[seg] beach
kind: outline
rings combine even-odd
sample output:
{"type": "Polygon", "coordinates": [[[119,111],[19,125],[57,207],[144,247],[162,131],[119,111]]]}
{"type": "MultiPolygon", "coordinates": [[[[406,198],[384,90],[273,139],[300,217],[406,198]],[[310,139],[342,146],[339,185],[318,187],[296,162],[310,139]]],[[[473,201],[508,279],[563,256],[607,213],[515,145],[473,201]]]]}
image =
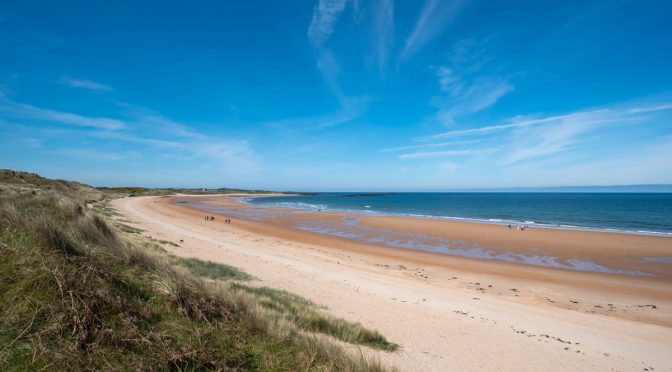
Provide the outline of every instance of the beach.
{"type": "Polygon", "coordinates": [[[236,200],[237,196],[214,196],[138,197],[114,200],[113,206],[143,232],[157,239],[175,242],[180,246],[165,245],[165,249],[178,256],[192,257],[234,265],[259,278],[259,284],[287,290],[305,296],[335,315],[374,328],[402,347],[395,353],[364,351],[401,370],[656,370],[671,370],[672,356],[672,265],[654,259],[672,257],[672,238],[631,234],[533,228],[522,232],[502,225],[391,216],[371,216],[326,212],[317,213],[272,209],[273,218],[259,218],[251,207],[236,200]],[[447,252],[386,246],[365,234],[383,229],[387,235],[408,234],[427,240],[426,247],[436,247],[433,238],[460,243],[447,252]],[[348,228],[359,231],[356,239],[341,232],[348,228]],[[205,221],[204,215],[215,215],[215,221],[205,221]],[[356,226],[342,225],[342,221],[356,221],[356,226]],[[194,204],[213,206],[207,211],[194,204]]]}

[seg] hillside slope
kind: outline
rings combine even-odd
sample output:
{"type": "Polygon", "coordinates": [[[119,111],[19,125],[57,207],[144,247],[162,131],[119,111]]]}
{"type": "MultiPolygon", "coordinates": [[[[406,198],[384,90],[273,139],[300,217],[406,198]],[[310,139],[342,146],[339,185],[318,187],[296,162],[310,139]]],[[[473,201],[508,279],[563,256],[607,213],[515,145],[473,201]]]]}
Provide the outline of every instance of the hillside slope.
{"type": "Polygon", "coordinates": [[[123,232],[119,222],[104,216],[115,213],[103,204],[107,197],[102,191],[77,183],[46,179],[33,174],[0,170],[0,370],[70,369],[143,370],[337,370],[368,371],[385,370],[378,363],[368,360],[356,351],[359,345],[390,351],[396,348],[375,331],[332,317],[309,301],[287,292],[253,286],[248,275],[228,266],[195,260],[185,260],[167,255],[156,241],[140,236],[133,231],[123,232]]]}

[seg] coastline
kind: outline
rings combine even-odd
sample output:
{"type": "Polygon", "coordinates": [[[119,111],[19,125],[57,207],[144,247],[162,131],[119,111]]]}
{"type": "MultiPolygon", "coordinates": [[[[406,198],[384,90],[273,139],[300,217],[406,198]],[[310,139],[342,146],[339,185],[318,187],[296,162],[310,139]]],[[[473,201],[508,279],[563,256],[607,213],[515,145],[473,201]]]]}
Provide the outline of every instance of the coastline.
{"type": "Polygon", "coordinates": [[[258,233],[267,234],[273,232],[284,238],[289,232],[283,230],[295,230],[291,235],[294,239],[311,242],[336,240],[328,244],[357,246],[357,250],[385,249],[437,253],[443,256],[468,258],[484,261],[502,261],[509,264],[581,271],[656,277],[663,280],[672,280],[672,268],[667,260],[672,256],[672,238],[665,236],[596,231],[532,228],[522,231],[508,229],[505,225],[401,216],[387,216],[337,212],[314,212],[298,209],[262,206],[255,209],[256,204],[242,203],[237,196],[202,197],[198,199],[177,197],[171,202],[204,211],[242,220],[253,221],[263,226],[248,226],[258,233]],[[354,220],[356,225],[343,226],[342,220],[354,220]]]}
{"type": "MultiPolygon", "coordinates": [[[[527,220],[520,220],[493,218],[483,218],[419,214],[415,213],[398,213],[374,211],[363,209],[350,209],[328,208],[322,210],[326,212],[352,214],[357,214],[365,216],[397,217],[452,221],[491,225],[507,226],[508,225],[525,225],[532,228],[559,230],[580,231],[612,233],[652,236],[672,237],[672,232],[613,228],[575,225],[546,222],[538,222],[527,220]]],[[[253,194],[241,195],[235,199],[239,202],[265,208],[286,208],[300,210],[305,212],[314,211],[315,207],[302,207],[296,206],[278,205],[270,203],[252,203],[247,199],[252,199],[270,197],[295,196],[301,196],[301,194],[277,194],[269,194],[255,195],[253,194]]]]}
{"type": "MultiPolygon", "coordinates": [[[[293,291],[329,308],[330,312],[377,329],[403,347],[399,353],[377,355],[382,360],[405,370],[441,370],[449,367],[475,370],[502,369],[537,370],[551,365],[580,370],[608,369],[667,368],[672,362],[669,346],[672,342],[672,289],[668,281],[655,278],[551,269],[450,256],[435,253],[383,247],[289,229],[273,221],[251,221],[235,218],[232,224],[224,224],[219,217],[213,223],[202,221],[203,212],[184,204],[172,204],[169,198],[132,198],[115,201],[112,205],[154,237],[176,241],[181,238],[180,247],[166,246],[170,253],[237,265],[259,278],[262,284],[293,291]],[[489,353],[475,352],[482,347],[489,353]],[[567,344],[556,340],[571,341],[567,344]]],[[[233,200],[219,200],[215,203],[232,205],[233,200]]]]}

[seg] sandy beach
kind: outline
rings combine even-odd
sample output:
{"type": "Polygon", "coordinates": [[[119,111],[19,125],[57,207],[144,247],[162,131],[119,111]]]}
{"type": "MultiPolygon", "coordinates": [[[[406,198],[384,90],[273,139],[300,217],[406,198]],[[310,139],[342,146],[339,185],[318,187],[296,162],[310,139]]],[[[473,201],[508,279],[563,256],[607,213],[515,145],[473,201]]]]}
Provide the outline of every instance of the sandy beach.
{"type": "MultiPolygon", "coordinates": [[[[262,221],[216,214],[216,221],[204,221],[204,211],[176,201],[176,197],[139,197],[114,200],[113,207],[153,238],[176,242],[180,247],[166,246],[170,253],[234,265],[259,278],[259,284],[294,292],[325,306],[335,315],[376,329],[402,347],[395,353],[365,351],[402,370],[672,370],[672,272],[670,263],[644,261],[645,257],[672,257],[672,239],[665,237],[595,232],[542,229],[515,231],[502,226],[450,221],[394,217],[358,217],[361,226],[430,235],[466,242],[480,247],[525,255],[535,252],[561,260],[576,259],[625,272],[642,272],[646,276],[562,269],[449,255],[433,252],[389,247],[288,228],[292,224],[317,218],[327,222],[345,217],[339,213],[292,214],[262,221]],[[232,225],[223,223],[224,218],[234,218],[232,225]]],[[[181,200],[194,200],[242,209],[248,208],[228,196],[180,196],[181,200]]]]}

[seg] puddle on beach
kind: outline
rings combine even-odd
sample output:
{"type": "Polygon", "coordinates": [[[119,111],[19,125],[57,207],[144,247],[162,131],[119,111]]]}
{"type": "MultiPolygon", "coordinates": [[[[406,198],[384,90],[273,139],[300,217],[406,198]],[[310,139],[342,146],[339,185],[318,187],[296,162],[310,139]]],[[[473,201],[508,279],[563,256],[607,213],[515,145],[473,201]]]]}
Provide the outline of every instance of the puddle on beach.
{"type": "MultiPolygon", "coordinates": [[[[545,267],[581,271],[620,274],[638,276],[649,276],[650,274],[640,271],[614,268],[610,268],[590,261],[575,258],[565,259],[543,254],[543,250],[538,248],[531,250],[540,254],[527,254],[497,251],[497,247],[490,249],[485,249],[474,244],[461,240],[452,240],[426,234],[407,232],[389,229],[369,227],[359,223],[359,218],[352,216],[347,216],[334,220],[300,219],[287,225],[291,228],[314,233],[354,240],[358,242],[381,245],[389,247],[419,250],[469,258],[499,261],[545,267]]],[[[222,206],[209,204],[205,201],[184,201],[176,198],[175,203],[184,203],[207,212],[219,213],[234,217],[257,221],[271,220],[296,215],[306,214],[306,210],[298,210],[275,208],[254,205],[236,206],[222,206]]],[[[672,263],[672,257],[646,258],[642,261],[672,263]]]]}
{"type": "MultiPolygon", "coordinates": [[[[290,227],[315,233],[351,239],[359,242],[383,245],[389,247],[420,250],[476,259],[497,260],[506,262],[579,271],[583,271],[643,276],[650,275],[641,271],[609,268],[591,261],[576,259],[577,258],[564,259],[547,255],[526,254],[509,252],[499,252],[482,248],[461,240],[451,240],[430,235],[378,228],[361,225],[357,217],[344,217],[342,223],[336,224],[331,221],[311,220],[296,223],[290,227]]],[[[541,248],[534,251],[542,252],[541,248]]]]}
{"type": "Polygon", "coordinates": [[[672,257],[644,257],[646,258],[642,258],[642,261],[648,262],[667,263],[672,264],[672,257]]]}

